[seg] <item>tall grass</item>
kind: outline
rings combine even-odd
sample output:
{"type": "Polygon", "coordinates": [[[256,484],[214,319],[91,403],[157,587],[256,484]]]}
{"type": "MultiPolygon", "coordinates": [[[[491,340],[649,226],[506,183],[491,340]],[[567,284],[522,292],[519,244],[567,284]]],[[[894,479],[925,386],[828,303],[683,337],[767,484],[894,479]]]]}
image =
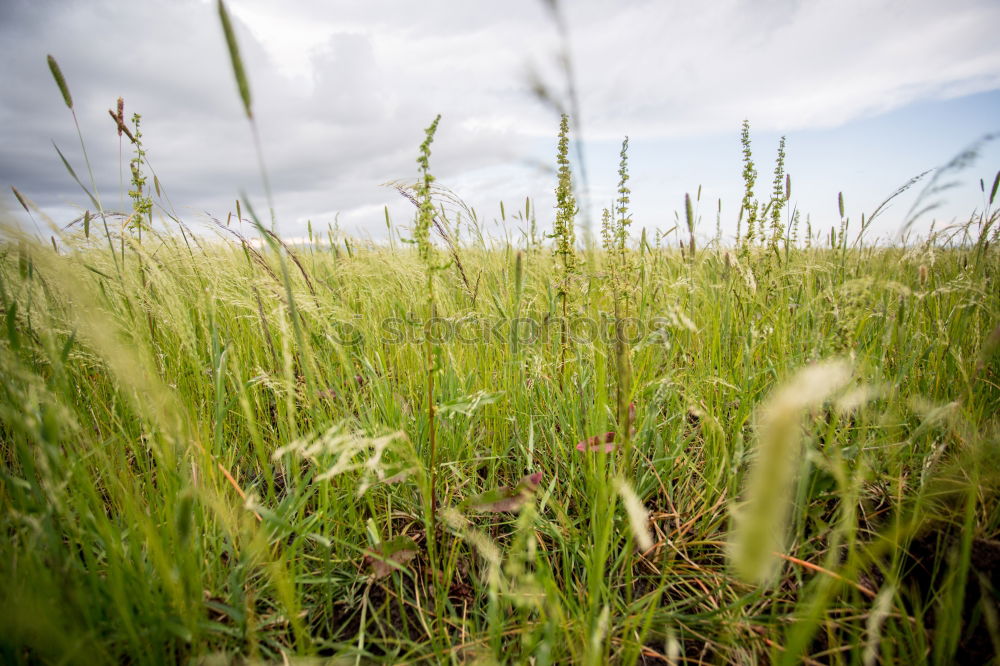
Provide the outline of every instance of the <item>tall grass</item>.
{"type": "MultiPolygon", "coordinates": [[[[653,547],[625,557],[638,523],[599,468],[573,445],[597,433],[615,408],[603,359],[614,356],[615,336],[574,347],[571,390],[559,389],[560,333],[511,347],[508,335],[443,340],[436,368],[438,502],[441,508],[510,486],[528,472],[543,474],[515,517],[466,510],[467,526],[440,536],[436,571],[422,553],[382,578],[370,578],[364,554],[402,534],[424,544],[422,476],[430,467],[423,322],[410,320],[411,286],[425,280],[416,252],[359,246],[351,259],[313,248],[308,271],[320,289],[314,300],[302,273],[289,273],[287,288],[273,250],[251,259],[240,244],[209,244],[192,252],[177,238],[155,232],[157,254],[136,243],[151,298],[144,299],[138,261],[115,280],[113,254],[75,236],[63,239],[74,251],[59,254],[29,238],[5,247],[3,371],[3,647],[5,659],[174,661],[224,652],[273,659],[285,654],[337,654],[403,660],[429,657],[446,644],[455,658],[491,654],[499,660],[603,661],[669,653],[674,639],[688,658],[727,661],[775,658],[790,638],[792,617],[814,618],[802,652],[850,661],[871,650],[869,612],[879,612],[881,658],[924,660],[945,626],[954,638],[949,658],[985,629],[992,597],[983,563],[996,540],[997,356],[988,343],[998,312],[995,247],[876,249],[848,253],[844,281],[839,250],[792,250],[787,267],[772,277],[771,294],[755,291],[712,250],[690,263],[662,249],[634,256],[647,278],[638,307],[661,317],[633,347],[633,398],[640,408],[628,478],[647,515],[653,547]],[[781,440],[796,438],[795,453],[772,454],[775,427],[763,425],[760,448],[752,423],[769,392],[798,367],[846,352],[872,397],[846,411],[812,400],[803,420],[782,421],[781,440]],[[750,557],[727,564],[728,512],[750,470],[783,478],[749,482],[748,493],[778,492],[785,508],[771,515],[772,584],[763,589],[736,576],[750,557]],[[318,450],[311,465],[274,453],[299,438],[336,425],[364,437],[399,431],[407,435],[368,466],[372,449],[350,448],[342,474],[323,476],[340,459],[318,450]],[[501,561],[495,578],[484,576],[482,548],[468,530],[489,541],[501,561]],[[156,336],[132,320],[144,308],[156,324],[156,336]],[[439,616],[430,589],[448,580],[439,616]]],[[[463,261],[483,277],[483,299],[473,308],[457,275],[438,274],[436,295],[441,326],[464,326],[497,315],[492,303],[506,293],[507,250],[465,248],[463,261]]],[[[519,315],[540,322],[560,312],[546,291],[563,270],[554,258],[523,252],[519,315]]],[[[612,293],[589,294],[598,308],[613,313],[612,293]]]]}

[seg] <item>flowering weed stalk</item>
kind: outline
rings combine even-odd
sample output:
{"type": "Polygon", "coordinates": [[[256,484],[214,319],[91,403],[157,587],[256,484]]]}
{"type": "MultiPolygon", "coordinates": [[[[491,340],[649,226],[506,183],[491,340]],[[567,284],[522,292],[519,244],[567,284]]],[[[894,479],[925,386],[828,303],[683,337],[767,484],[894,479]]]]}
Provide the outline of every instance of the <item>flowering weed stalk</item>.
{"type": "Polygon", "coordinates": [[[753,161],[751,146],[749,121],[744,119],[741,131],[741,141],[743,157],[743,166],[742,177],[744,184],[744,194],[741,205],[741,221],[745,216],[747,223],[746,233],[742,247],[746,254],[756,241],[756,228],[759,205],[754,196],[754,188],[756,181],[757,171],[753,161]]]}
{"type": "Polygon", "coordinates": [[[614,311],[614,350],[616,381],[616,420],[624,439],[626,465],[629,458],[631,442],[630,401],[632,375],[631,352],[627,339],[626,323],[631,313],[632,296],[635,290],[636,266],[628,248],[629,230],[632,220],[628,207],[630,196],[627,150],[630,141],[625,136],[620,153],[618,193],[613,213],[605,209],[602,219],[602,239],[608,262],[608,273],[614,311]]]}
{"type": "Polygon", "coordinates": [[[559,386],[563,386],[567,349],[569,341],[568,315],[570,295],[572,290],[574,278],[578,271],[578,261],[575,232],[575,219],[578,209],[573,190],[572,174],[568,155],[569,147],[569,117],[562,113],[560,124],[557,152],[558,177],[556,192],[556,217],[553,230],[555,242],[554,252],[560,264],[560,274],[558,284],[558,295],[561,303],[562,319],[560,343],[559,386]]]}

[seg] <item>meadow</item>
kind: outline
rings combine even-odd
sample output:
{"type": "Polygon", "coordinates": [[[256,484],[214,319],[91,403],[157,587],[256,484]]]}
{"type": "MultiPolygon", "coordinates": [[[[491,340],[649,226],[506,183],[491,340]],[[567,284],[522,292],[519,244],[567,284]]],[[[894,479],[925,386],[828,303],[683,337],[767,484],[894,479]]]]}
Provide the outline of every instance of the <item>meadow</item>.
{"type": "MultiPolygon", "coordinates": [[[[386,243],[361,242],[329,228],[304,245],[289,246],[244,199],[209,239],[170,214],[141,147],[141,133],[118,112],[114,122],[133,146],[131,210],[117,215],[98,206],[45,240],[6,224],[0,255],[0,297],[6,326],[0,342],[0,659],[6,663],[843,663],[990,663],[1000,651],[1000,420],[1000,310],[997,179],[983,183],[984,207],[965,222],[893,245],[865,243],[866,226],[841,217],[815,231],[785,207],[791,185],[777,160],[772,191],[758,202],[748,126],[744,126],[746,196],[737,241],[707,240],[690,196],[678,230],[644,229],[629,216],[627,141],[622,147],[619,194],[594,235],[580,234],[565,116],[556,138],[556,211],[501,209],[502,240],[485,233],[479,215],[433,181],[433,121],[415,154],[418,180],[402,190],[416,204],[413,221],[387,223],[386,243]]],[[[43,212],[17,191],[27,215],[43,220],[43,212]]],[[[69,86],[52,66],[70,111],[69,86]]]]}

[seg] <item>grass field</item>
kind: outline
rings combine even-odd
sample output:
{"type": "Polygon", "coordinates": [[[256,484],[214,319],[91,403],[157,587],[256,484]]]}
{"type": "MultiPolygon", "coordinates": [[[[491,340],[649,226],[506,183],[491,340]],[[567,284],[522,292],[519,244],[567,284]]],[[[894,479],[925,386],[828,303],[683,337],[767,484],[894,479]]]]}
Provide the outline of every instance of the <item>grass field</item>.
{"type": "Polygon", "coordinates": [[[237,242],[187,246],[180,235],[149,234],[116,258],[92,242],[57,253],[41,243],[8,244],[1,264],[6,331],[2,344],[2,649],[5,662],[169,662],[231,653],[279,661],[283,655],[353,655],[370,659],[596,663],[666,658],[743,663],[809,653],[815,661],[949,661],[956,654],[996,654],[997,553],[998,259],[994,243],[878,249],[792,249],[780,257],[764,250],[679,252],[650,246],[628,251],[637,275],[627,339],[634,434],[627,440],[615,417],[620,376],[606,252],[587,256],[571,287],[572,333],[562,362],[558,265],[548,247],[457,247],[471,293],[455,265],[434,274],[437,320],[425,331],[424,267],[413,248],[342,246],[261,252],[237,242]],[[763,470],[762,505],[744,497],[780,537],[760,580],[726,556],[759,557],[760,543],[740,544],[729,516],[748,479],[763,470]],[[431,517],[426,347],[430,346],[436,410],[436,519],[431,517]],[[644,507],[633,528],[623,496],[644,507]],[[578,451],[575,444],[599,434],[598,451],[578,451]],[[515,493],[496,492],[535,472],[515,493]],[[610,447],[601,432],[622,431],[610,447]]]}
{"type": "MultiPolygon", "coordinates": [[[[333,233],[304,246],[288,247],[244,205],[213,239],[194,236],[175,220],[150,225],[161,184],[142,181],[150,166],[141,151],[133,164],[133,211],[123,217],[94,211],[50,242],[7,228],[0,254],[0,296],[5,324],[0,344],[0,657],[4,663],[578,663],[989,663],[1000,650],[1000,295],[996,185],[983,187],[989,205],[965,224],[893,247],[867,245],[843,218],[816,235],[785,209],[779,163],[774,194],[761,210],[749,193],[739,241],[699,243],[689,200],[684,234],[630,228],[625,145],[618,198],[594,244],[579,238],[564,122],[558,147],[557,211],[505,211],[507,241],[491,240],[462,204],[432,184],[430,151],[434,124],[419,151],[415,220],[406,230],[389,222],[389,241],[377,246],[333,233]]],[[[18,193],[29,215],[41,212],[18,193]]]]}

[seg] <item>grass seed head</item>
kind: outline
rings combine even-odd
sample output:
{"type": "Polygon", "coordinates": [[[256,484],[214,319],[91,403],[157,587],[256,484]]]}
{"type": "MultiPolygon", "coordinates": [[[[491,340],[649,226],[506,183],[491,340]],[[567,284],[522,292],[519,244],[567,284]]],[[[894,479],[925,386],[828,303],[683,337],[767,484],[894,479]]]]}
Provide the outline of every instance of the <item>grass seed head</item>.
{"type": "Polygon", "coordinates": [[[115,116],[117,123],[117,132],[119,137],[121,137],[125,128],[124,121],[124,101],[122,97],[118,97],[117,102],[117,110],[115,116]]]}
{"type": "Polygon", "coordinates": [[[615,480],[615,488],[621,497],[628,516],[630,525],[635,542],[641,551],[646,551],[654,547],[654,543],[648,528],[648,512],[629,483],[623,479],[619,478],[615,480]]]}
{"type": "Polygon", "coordinates": [[[65,104],[69,109],[73,110],[73,101],[65,79],[57,62],[52,55],[47,55],[47,61],[52,75],[63,97],[65,104]]]}
{"type": "Polygon", "coordinates": [[[758,453],[747,482],[743,503],[734,511],[735,526],[729,542],[729,557],[738,574],[747,581],[759,584],[769,583],[778,571],[779,559],[773,554],[784,548],[796,477],[801,455],[801,419],[804,410],[821,406],[826,399],[846,386],[852,375],[851,366],[845,361],[837,360],[812,365],[799,370],[788,382],[774,390],[760,411],[758,422],[758,453]]]}
{"type": "Polygon", "coordinates": [[[237,84],[246,115],[249,119],[253,118],[251,103],[251,95],[247,76],[243,64],[235,34],[228,12],[222,0],[218,0],[218,11],[237,84]]]}
{"type": "Polygon", "coordinates": [[[17,200],[24,209],[24,210],[30,214],[30,211],[25,199],[16,187],[12,186],[11,185],[11,189],[17,200]]]}

